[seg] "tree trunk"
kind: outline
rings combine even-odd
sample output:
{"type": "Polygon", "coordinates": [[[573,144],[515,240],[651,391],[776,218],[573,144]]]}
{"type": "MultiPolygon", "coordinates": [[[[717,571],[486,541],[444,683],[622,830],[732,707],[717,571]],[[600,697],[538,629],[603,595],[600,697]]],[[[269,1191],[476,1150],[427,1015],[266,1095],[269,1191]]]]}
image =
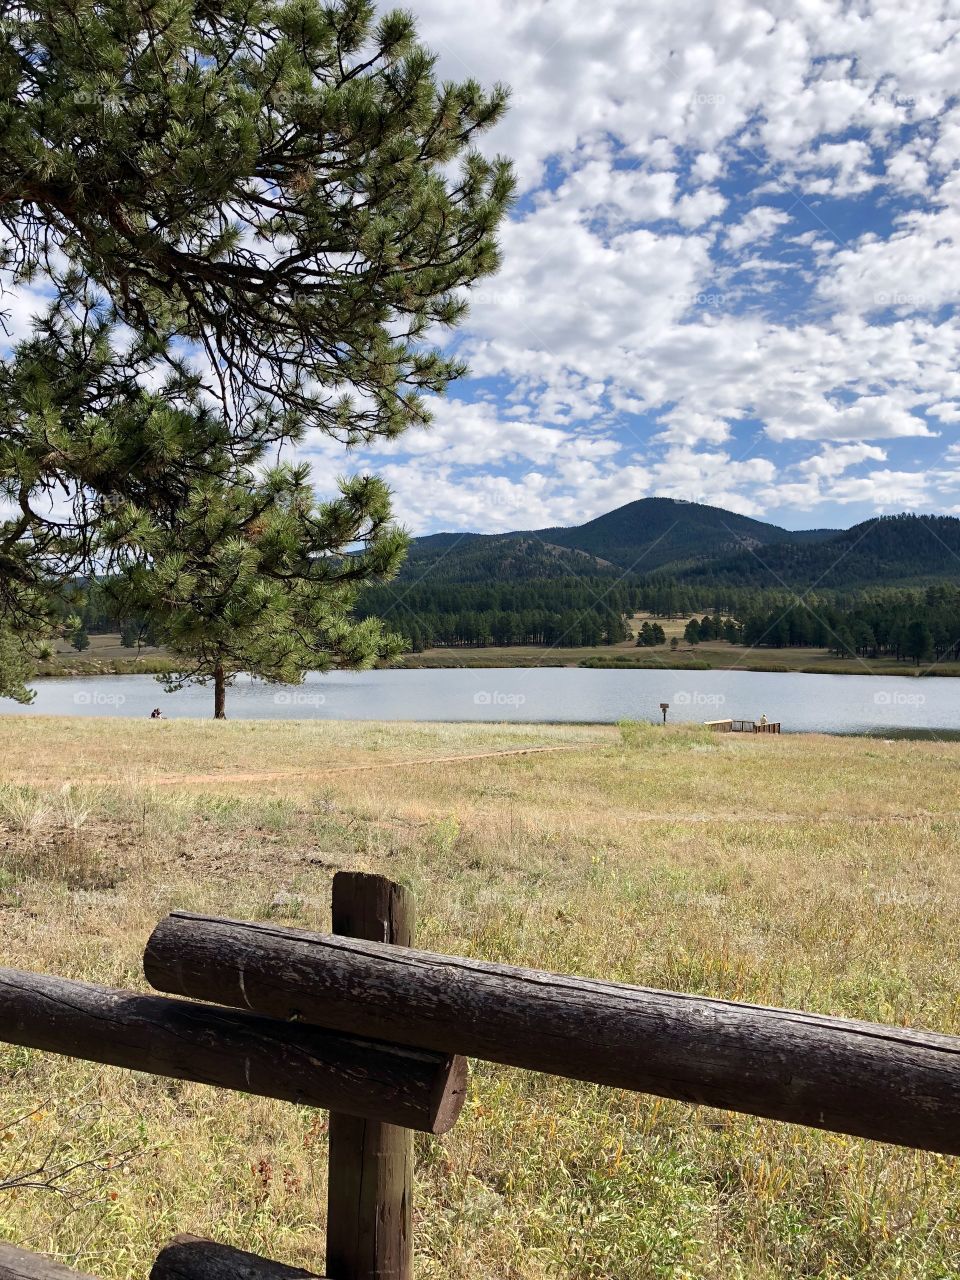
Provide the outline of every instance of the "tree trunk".
{"type": "Polygon", "coordinates": [[[225,671],[222,662],[217,662],[214,671],[215,706],[214,719],[226,719],[225,705],[226,685],[225,671]]]}

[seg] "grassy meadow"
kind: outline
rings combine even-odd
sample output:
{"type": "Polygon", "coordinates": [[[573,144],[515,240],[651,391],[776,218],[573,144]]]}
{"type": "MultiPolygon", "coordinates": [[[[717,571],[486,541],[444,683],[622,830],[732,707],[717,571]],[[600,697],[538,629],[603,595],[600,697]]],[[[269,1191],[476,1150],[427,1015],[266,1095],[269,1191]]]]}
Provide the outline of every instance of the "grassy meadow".
{"type": "Polygon", "coordinates": [[[478,667],[597,666],[682,669],[690,667],[698,669],[804,672],[821,674],[932,675],[960,676],[960,665],[946,658],[938,662],[926,662],[918,668],[913,663],[888,657],[840,657],[829,650],[811,647],[746,647],[715,639],[690,646],[683,638],[687,618],[668,619],[640,612],[630,619],[633,637],[613,645],[574,647],[559,645],[555,647],[515,646],[476,648],[435,648],[403,656],[404,667],[478,667]],[[656,622],[664,628],[666,644],[649,647],[637,647],[635,637],[644,621],[656,622]],[[671,650],[670,641],[676,637],[679,648],[671,650]]]}
{"type": "MultiPolygon", "coordinates": [[[[88,720],[0,716],[0,925],[4,965],[141,988],[140,953],[155,920],[177,907],[326,929],[331,875],[338,868],[378,870],[409,885],[418,897],[420,944],[435,949],[724,997],[960,1032],[960,745],[808,736],[738,737],[692,728],[88,720]],[[535,745],[571,747],[560,753],[485,756],[535,745]]],[[[415,1224],[419,1280],[789,1280],[798,1277],[949,1280],[960,1276],[960,1161],[503,1068],[475,1065],[468,1102],[457,1128],[439,1140],[419,1136],[415,1224]]],[[[110,1279],[146,1275],[153,1255],[175,1231],[194,1231],[322,1272],[326,1114],[0,1045],[0,1235],[110,1279]]]]}
{"type": "MultiPolygon", "coordinates": [[[[691,646],[682,639],[686,618],[663,619],[643,612],[629,620],[635,637],[644,621],[656,621],[665,628],[666,644],[640,648],[633,637],[613,645],[548,647],[528,645],[476,648],[433,648],[403,655],[398,664],[406,668],[511,668],[592,666],[679,669],[701,669],[800,672],[823,674],[931,675],[960,676],[960,664],[948,659],[916,665],[891,658],[840,657],[828,650],[809,647],[747,648],[716,639],[691,646]],[[676,636],[680,647],[671,650],[670,640],[676,636]]],[[[60,640],[50,659],[37,665],[39,676],[126,674],[163,674],[176,670],[176,662],[165,649],[145,646],[138,650],[123,647],[118,634],[91,635],[89,647],[80,654],[65,640],[60,640]]]]}

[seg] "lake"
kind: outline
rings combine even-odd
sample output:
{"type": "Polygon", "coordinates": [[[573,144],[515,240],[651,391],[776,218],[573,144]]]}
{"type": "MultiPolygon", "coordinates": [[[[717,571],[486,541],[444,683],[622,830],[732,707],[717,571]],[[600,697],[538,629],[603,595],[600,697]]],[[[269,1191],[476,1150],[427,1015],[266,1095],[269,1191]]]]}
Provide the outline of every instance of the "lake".
{"type": "MultiPolygon", "coordinates": [[[[311,674],[300,687],[275,687],[243,677],[228,691],[227,710],[230,718],[555,722],[614,722],[624,718],[660,721],[659,703],[670,702],[670,722],[735,718],[780,720],[785,731],[863,732],[885,730],[960,731],[960,679],[726,671],[605,671],[573,668],[389,670],[354,673],[311,674]]],[[[156,705],[170,718],[206,718],[212,714],[212,689],[199,687],[168,695],[151,675],[38,679],[36,700],[29,708],[0,699],[0,713],[145,718],[156,705]]]]}

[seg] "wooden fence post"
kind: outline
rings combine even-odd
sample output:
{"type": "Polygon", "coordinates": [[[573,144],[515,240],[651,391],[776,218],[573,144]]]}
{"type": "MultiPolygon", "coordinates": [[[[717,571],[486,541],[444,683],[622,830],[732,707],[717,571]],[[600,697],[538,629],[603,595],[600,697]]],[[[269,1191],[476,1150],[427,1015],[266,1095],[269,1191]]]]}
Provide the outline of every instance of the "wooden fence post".
{"type": "MultiPolygon", "coordinates": [[[[330,1280],[412,1280],[411,1201],[414,1159],[412,1131],[394,1125],[330,1112],[326,1273],[330,1280]]],[[[335,934],[405,946],[412,946],[414,930],[414,899],[406,890],[380,875],[340,872],[334,876],[332,895],[332,927],[335,934]]]]}

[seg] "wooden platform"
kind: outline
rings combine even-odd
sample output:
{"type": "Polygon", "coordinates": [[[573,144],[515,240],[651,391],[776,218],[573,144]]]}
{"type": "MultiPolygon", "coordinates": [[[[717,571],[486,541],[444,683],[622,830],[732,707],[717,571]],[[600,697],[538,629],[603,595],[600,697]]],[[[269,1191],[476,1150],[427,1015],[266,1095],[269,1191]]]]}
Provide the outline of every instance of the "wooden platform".
{"type": "Polygon", "coordinates": [[[740,732],[760,734],[780,734],[781,730],[780,722],[763,722],[751,720],[733,719],[707,721],[704,725],[718,732],[740,732]]]}

